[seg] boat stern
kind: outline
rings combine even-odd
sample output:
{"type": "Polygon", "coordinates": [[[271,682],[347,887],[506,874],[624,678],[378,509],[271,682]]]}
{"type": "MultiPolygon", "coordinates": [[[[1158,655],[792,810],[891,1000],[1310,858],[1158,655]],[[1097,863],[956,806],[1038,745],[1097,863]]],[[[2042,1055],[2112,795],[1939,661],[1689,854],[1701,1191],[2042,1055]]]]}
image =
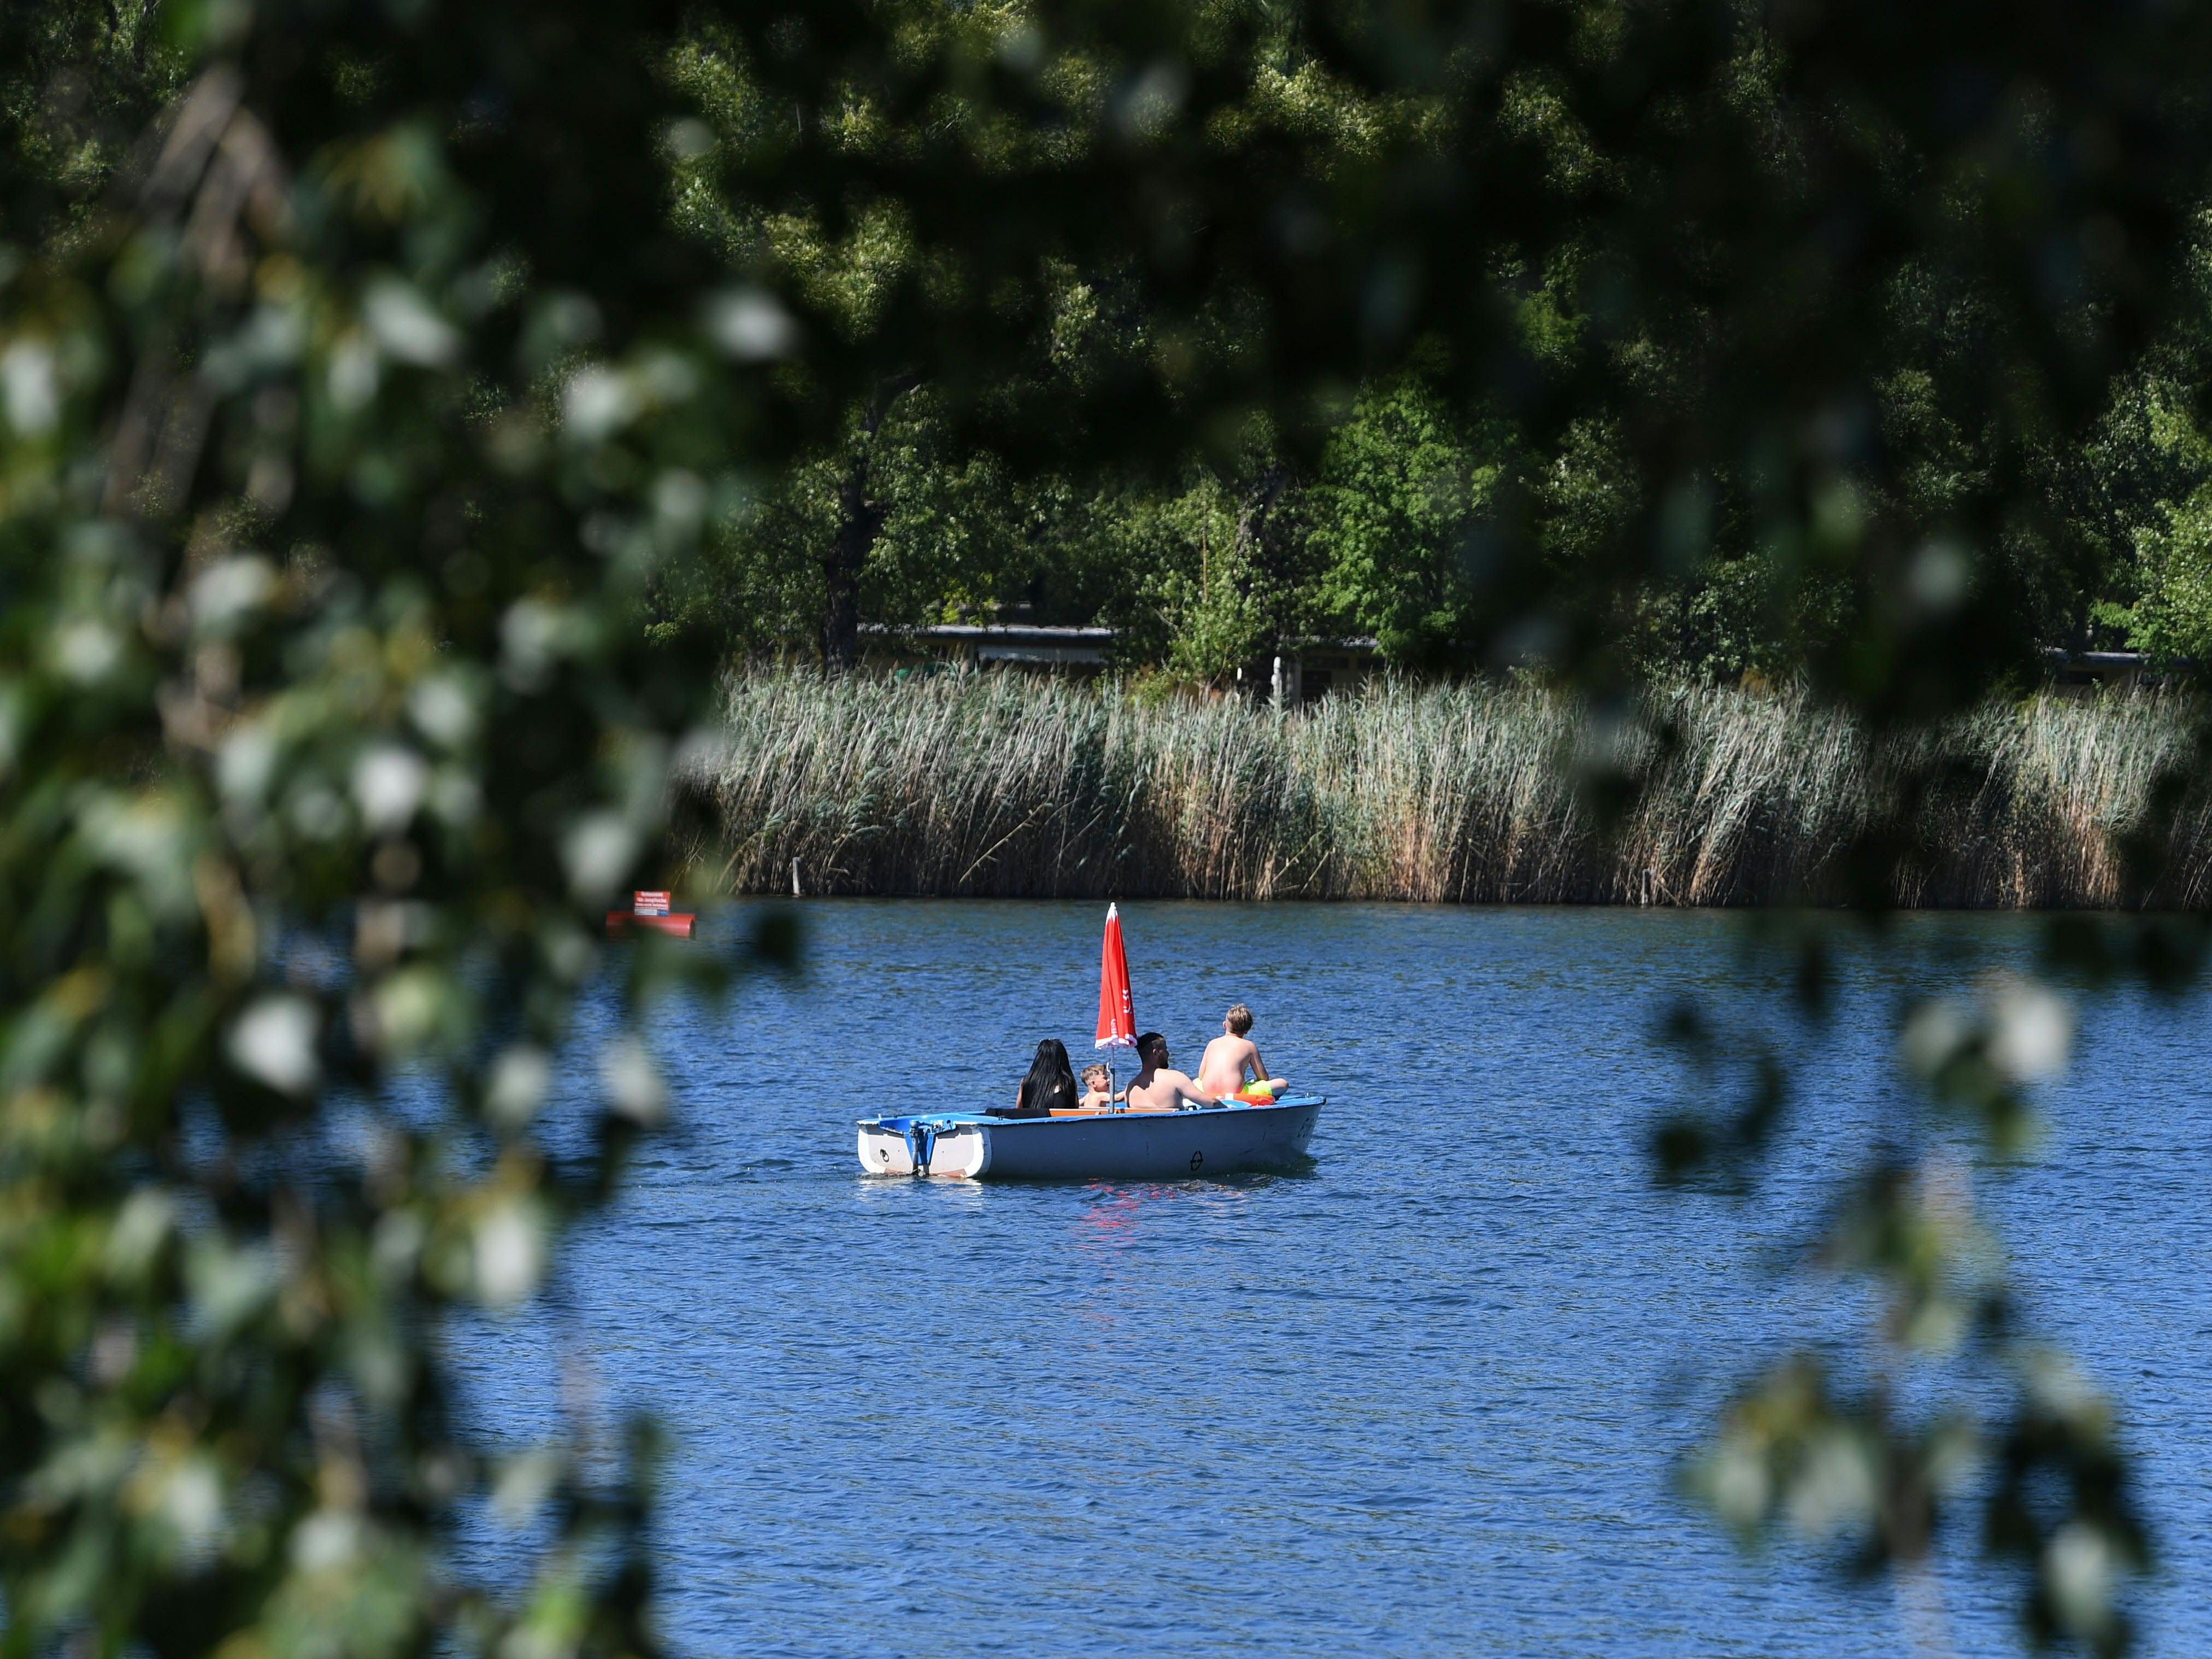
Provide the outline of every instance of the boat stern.
{"type": "Polygon", "coordinates": [[[860,1119],[856,1125],[858,1156],[864,1171],[875,1176],[975,1179],[990,1167],[991,1136],[987,1125],[955,1120],[915,1117],[860,1119]]]}

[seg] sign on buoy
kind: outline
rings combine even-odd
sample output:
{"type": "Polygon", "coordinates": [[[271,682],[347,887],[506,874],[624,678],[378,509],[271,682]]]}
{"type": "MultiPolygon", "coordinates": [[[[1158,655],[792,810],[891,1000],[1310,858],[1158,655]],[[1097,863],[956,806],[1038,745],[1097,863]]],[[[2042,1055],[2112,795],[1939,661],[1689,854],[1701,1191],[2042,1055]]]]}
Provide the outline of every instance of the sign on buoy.
{"type": "Polygon", "coordinates": [[[611,910],[606,913],[606,928],[611,936],[617,936],[633,928],[647,929],[688,939],[696,936],[696,914],[671,912],[671,892],[665,890],[638,890],[634,891],[630,910],[611,910]]]}

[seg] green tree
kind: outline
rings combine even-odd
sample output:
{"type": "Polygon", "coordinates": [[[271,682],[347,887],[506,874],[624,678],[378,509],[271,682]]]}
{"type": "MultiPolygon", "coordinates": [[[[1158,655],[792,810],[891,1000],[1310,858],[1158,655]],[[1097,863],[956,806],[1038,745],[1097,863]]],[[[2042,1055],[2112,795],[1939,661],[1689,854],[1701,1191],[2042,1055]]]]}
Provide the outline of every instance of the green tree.
{"type": "Polygon", "coordinates": [[[163,39],[157,7],[149,0],[119,0],[114,4],[46,1],[10,6],[0,18],[0,196],[9,215],[3,231],[20,258],[29,250],[80,225],[156,112],[181,89],[190,58],[163,39]]]}
{"type": "MultiPolygon", "coordinates": [[[[2132,605],[2112,607],[2104,613],[2125,627],[2128,644],[2166,659],[2212,660],[2212,483],[2200,484],[2179,501],[2159,504],[2154,520],[2136,532],[2139,592],[2132,605]]],[[[2199,441],[2192,447],[2197,455],[2210,457],[2199,441]]]]}
{"type": "Polygon", "coordinates": [[[2071,534],[2093,550],[2105,573],[2080,641],[2130,646],[2166,658],[2203,658],[2212,635],[2204,550],[2206,485],[2212,481],[2212,445],[2203,428],[2202,390],[2212,368],[2212,339],[2204,330],[2203,299],[2212,289],[2212,269],[2200,240],[2191,251],[2189,279],[2197,303],[2182,307],[2164,336],[2133,371],[2117,380],[2107,410],[2057,476],[2060,507],[2071,534]]]}
{"type": "Polygon", "coordinates": [[[1467,637],[1498,532],[1486,520],[1507,472],[1511,447],[1499,423],[1462,420],[1415,374],[1368,387],[1329,442],[1313,493],[1314,538],[1327,564],[1320,604],[1352,629],[1373,635],[1393,661],[1422,665],[1449,660],[1457,643],[1467,637]]]}

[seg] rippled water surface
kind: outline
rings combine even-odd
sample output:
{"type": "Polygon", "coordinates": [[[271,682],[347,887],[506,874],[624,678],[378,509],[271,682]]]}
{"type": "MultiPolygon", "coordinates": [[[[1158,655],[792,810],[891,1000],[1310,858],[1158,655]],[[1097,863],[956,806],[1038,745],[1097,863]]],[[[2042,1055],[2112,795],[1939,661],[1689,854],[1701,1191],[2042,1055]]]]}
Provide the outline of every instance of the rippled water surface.
{"type": "MultiPolygon", "coordinates": [[[[1042,1035],[1088,1058],[1101,913],[1092,905],[808,902],[805,979],[656,1019],[679,1127],[647,1152],[617,1210],[569,1247],[559,1316],[489,1327],[460,1339],[477,1416],[519,1442],[556,1423],[561,1354],[605,1413],[650,1407],[673,1431],[660,1525],[664,1620],[679,1653],[817,1656],[1162,1653],[1891,1656],[1905,1645],[1887,1591],[1850,1589],[1808,1553],[1744,1558],[1672,1493],[1669,1464],[1729,1382],[1792,1337],[1855,1330],[1848,1303],[1771,1265],[1895,1098],[1887,1019],[1910,963],[1951,974],[1946,942],[2025,964],[2034,935],[2014,918],[1920,919],[1875,950],[1844,948],[1836,1022],[1802,1056],[1812,1098],[1771,1182],[1753,1203],[1656,1193],[1642,1149],[1653,1114],[1683,1098],[1684,1072],[1650,1036],[1658,1010],[1684,991],[1746,1009],[1785,1000],[1784,964],[1727,915],[1141,903],[1125,911],[1138,1014],[1192,1060],[1231,1000],[1249,1001],[1271,1067],[1330,1097],[1304,1172],[1166,1186],[994,1187],[863,1178],[850,1122],[894,1103],[975,1104],[1006,1097],[1042,1035]]],[[[2154,1655],[2212,1652],[2212,1342],[2205,1008],[2083,996],[2075,1068],[2045,1100],[2050,1133],[2025,1162],[1984,1178],[2037,1315],[2122,1401],[2127,1440],[2144,1453],[2163,1564],[2142,1607],[2154,1655]]],[[[1961,1654],[2016,1651],[2004,1584],[1971,1566],[1964,1542],[1941,1577],[1947,1617],[1961,1654]]],[[[743,916],[725,915],[698,949],[734,937],[743,916]]]]}

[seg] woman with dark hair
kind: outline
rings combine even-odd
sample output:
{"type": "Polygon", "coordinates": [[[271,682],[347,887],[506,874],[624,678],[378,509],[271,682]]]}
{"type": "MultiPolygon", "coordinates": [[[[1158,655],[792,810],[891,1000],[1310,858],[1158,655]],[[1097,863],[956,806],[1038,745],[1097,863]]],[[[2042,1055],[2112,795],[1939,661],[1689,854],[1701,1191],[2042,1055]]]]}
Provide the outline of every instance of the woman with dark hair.
{"type": "Polygon", "coordinates": [[[1030,1070],[1018,1086],[1014,1107],[988,1109],[988,1115],[1018,1118],[1047,1117],[1054,1108],[1073,1109],[1078,1105],[1079,1095],[1066,1048],[1059,1040],[1048,1038],[1039,1042],[1030,1070]]]}

